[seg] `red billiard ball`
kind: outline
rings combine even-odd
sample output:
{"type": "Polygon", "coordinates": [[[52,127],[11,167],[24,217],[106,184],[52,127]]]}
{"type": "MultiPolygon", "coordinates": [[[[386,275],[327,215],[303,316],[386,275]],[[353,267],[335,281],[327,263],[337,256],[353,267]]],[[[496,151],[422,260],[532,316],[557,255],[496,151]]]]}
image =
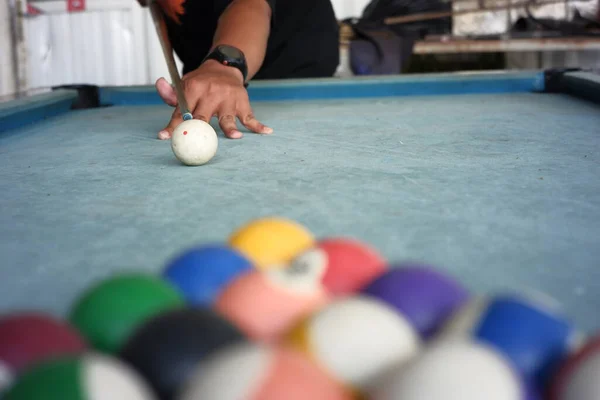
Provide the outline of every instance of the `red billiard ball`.
{"type": "Polygon", "coordinates": [[[344,296],[355,293],[386,270],[386,260],[377,251],[367,244],[356,239],[340,237],[332,237],[319,240],[314,246],[295,257],[291,264],[309,265],[314,269],[317,264],[324,272],[320,283],[332,297],[344,296]]]}
{"type": "Polygon", "coordinates": [[[590,340],[577,351],[563,362],[557,373],[553,377],[549,392],[549,400],[590,400],[600,399],[600,334],[598,336],[590,340]]]}
{"type": "Polygon", "coordinates": [[[47,314],[36,312],[25,312],[6,315],[0,318],[0,389],[9,385],[17,374],[35,364],[52,358],[78,354],[86,350],[88,346],[84,338],[78,333],[76,329],[66,322],[47,314]]]}

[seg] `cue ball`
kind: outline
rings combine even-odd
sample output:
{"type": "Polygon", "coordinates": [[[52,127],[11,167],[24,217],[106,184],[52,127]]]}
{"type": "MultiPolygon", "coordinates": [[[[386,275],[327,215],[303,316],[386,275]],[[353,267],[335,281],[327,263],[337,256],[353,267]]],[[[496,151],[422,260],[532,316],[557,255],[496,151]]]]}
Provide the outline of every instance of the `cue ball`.
{"type": "Polygon", "coordinates": [[[216,132],[210,124],[200,120],[192,119],[183,122],[174,129],[171,140],[171,147],[174,154],[179,161],[188,166],[197,166],[205,164],[211,160],[217,152],[218,144],[218,138],[216,132]]]}

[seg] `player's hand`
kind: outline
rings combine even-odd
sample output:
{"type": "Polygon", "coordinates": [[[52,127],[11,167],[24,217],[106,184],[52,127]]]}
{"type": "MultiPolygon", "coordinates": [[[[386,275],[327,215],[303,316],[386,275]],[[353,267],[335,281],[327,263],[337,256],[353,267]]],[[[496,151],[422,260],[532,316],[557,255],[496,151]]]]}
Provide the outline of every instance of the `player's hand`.
{"type": "MultiPolygon", "coordinates": [[[[272,129],[259,122],[254,116],[249,100],[247,91],[243,84],[242,74],[236,68],[224,66],[212,60],[207,62],[195,70],[185,75],[182,79],[182,86],[191,114],[197,119],[209,122],[212,116],[218,117],[219,124],[226,137],[234,139],[240,138],[244,135],[238,130],[237,123],[238,119],[246,128],[255,133],[266,134],[272,133],[272,129]]],[[[174,88],[163,77],[155,83],[158,92],[165,103],[176,108],[169,123],[158,135],[159,139],[169,139],[177,126],[183,122],[182,116],[177,104],[177,98],[174,88]]]]}

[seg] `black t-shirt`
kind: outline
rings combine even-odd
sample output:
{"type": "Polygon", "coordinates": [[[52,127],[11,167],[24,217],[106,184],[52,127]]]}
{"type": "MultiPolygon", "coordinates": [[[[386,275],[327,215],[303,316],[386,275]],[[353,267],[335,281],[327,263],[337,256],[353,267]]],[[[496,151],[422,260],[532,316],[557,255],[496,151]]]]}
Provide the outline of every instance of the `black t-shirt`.
{"type": "MultiPolygon", "coordinates": [[[[274,79],[333,76],[339,62],[339,37],[337,20],[330,0],[266,0],[272,8],[271,32],[269,37],[265,59],[261,68],[253,79],[274,79]]],[[[219,17],[232,0],[167,0],[166,11],[169,16],[167,24],[172,45],[175,51],[184,64],[184,74],[197,68],[210,50],[219,17]]]]}

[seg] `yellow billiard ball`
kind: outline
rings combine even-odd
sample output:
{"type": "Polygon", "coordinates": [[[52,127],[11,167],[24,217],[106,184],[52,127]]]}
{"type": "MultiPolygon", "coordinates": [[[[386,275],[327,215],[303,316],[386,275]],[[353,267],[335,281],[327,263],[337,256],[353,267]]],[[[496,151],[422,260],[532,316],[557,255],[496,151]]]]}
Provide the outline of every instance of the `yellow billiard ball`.
{"type": "Polygon", "coordinates": [[[306,250],[314,244],[315,240],[313,235],[307,228],[296,222],[288,219],[277,217],[266,217],[255,219],[240,227],[229,237],[228,244],[252,261],[256,268],[260,269],[285,268],[290,261],[301,252],[306,250]]]}

